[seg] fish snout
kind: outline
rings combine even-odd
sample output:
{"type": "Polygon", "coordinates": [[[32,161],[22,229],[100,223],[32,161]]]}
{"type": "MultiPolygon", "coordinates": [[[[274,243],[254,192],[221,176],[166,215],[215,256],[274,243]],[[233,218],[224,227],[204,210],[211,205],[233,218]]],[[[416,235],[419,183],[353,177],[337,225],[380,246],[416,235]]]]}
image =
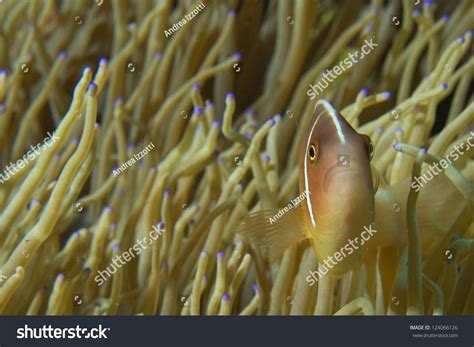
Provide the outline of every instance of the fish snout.
{"type": "Polygon", "coordinates": [[[331,223],[346,225],[356,228],[372,223],[374,214],[374,194],[371,176],[366,177],[361,171],[351,168],[338,168],[338,170],[332,170],[331,174],[326,176],[324,182],[324,189],[326,197],[327,210],[334,220],[331,223]]]}
{"type": "Polygon", "coordinates": [[[324,190],[327,196],[346,194],[350,194],[351,195],[357,191],[357,187],[361,185],[365,186],[367,179],[359,170],[352,168],[332,167],[334,168],[329,169],[327,173],[324,178],[324,190]]]}

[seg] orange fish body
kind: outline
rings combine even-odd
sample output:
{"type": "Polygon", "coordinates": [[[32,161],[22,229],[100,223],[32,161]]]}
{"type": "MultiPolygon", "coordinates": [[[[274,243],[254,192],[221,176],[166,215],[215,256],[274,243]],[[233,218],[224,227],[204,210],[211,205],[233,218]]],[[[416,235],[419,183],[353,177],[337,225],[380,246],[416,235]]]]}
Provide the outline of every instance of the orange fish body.
{"type": "Polygon", "coordinates": [[[302,144],[299,162],[299,190],[303,199],[300,207],[290,209],[261,211],[248,216],[238,228],[237,232],[241,233],[253,243],[271,260],[275,260],[285,249],[302,240],[309,239],[320,263],[330,261],[330,272],[334,274],[341,274],[357,265],[366,247],[365,241],[357,239],[365,227],[369,228],[374,218],[374,191],[370,166],[370,160],[372,149],[368,136],[358,134],[343,117],[324,99],[316,104],[314,115],[302,144]],[[330,260],[334,255],[337,259],[330,260]]]}

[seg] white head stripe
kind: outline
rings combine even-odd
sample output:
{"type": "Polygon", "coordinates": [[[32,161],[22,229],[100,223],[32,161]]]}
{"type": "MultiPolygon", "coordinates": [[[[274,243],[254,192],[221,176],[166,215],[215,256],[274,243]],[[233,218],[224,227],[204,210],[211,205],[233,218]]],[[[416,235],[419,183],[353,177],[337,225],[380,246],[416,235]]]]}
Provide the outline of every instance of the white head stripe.
{"type": "Polygon", "coordinates": [[[345,144],[346,140],[339,121],[338,122],[336,111],[332,106],[331,104],[324,100],[317,101],[325,106],[325,108],[329,110],[329,114],[332,120],[337,132],[337,134],[342,143],[345,144]]]}
{"type": "MultiPolygon", "coordinates": [[[[309,183],[307,167],[307,160],[306,156],[312,135],[313,132],[318,121],[323,113],[328,111],[325,110],[319,114],[314,123],[309,134],[305,150],[304,167],[304,171],[305,191],[309,193],[309,183]]],[[[316,226],[316,221],[313,213],[311,199],[309,196],[307,200],[307,206],[313,228],[317,227],[316,226]]]]}

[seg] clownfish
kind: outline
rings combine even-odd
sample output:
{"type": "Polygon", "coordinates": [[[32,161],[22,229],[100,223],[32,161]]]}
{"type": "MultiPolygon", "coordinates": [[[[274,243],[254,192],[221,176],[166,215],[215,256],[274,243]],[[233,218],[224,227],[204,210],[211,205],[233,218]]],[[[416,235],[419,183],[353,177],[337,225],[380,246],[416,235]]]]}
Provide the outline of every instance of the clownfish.
{"type": "MultiPolygon", "coordinates": [[[[402,247],[407,246],[407,199],[412,177],[407,177],[389,187],[370,163],[374,150],[370,137],[364,134],[359,134],[329,102],[320,99],[315,107],[312,118],[301,144],[299,162],[299,197],[283,208],[256,212],[248,215],[235,230],[257,248],[270,262],[274,262],[287,249],[304,240],[309,241],[320,264],[324,263],[330,274],[339,276],[358,267],[367,248],[391,246],[402,247]],[[373,180],[372,169],[377,178],[373,180]]],[[[416,217],[423,249],[428,251],[451,230],[461,231],[468,229],[473,217],[467,202],[457,188],[446,175],[441,174],[432,178],[422,187],[417,202],[416,217]]],[[[472,182],[474,175],[466,167],[467,181],[472,182]]]]}
{"type": "Polygon", "coordinates": [[[335,275],[340,275],[360,264],[368,243],[363,241],[360,236],[363,231],[369,229],[374,220],[374,200],[375,192],[370,163],[373,152],[372,142],[367,135],[359,134],[329,102],[321,99],[316,105],[307,131],[302,141],[299,157],[299,188],[301,200],[297,206],[289,205],[283,209],[259,211],[246,217],[236,231],[253,244],[272,262],[278,258],[288,248],[304,240],[308,239],[319,262],[322,263],[337,253],[344,253],[331,263],[330,272],[335,275]]]}

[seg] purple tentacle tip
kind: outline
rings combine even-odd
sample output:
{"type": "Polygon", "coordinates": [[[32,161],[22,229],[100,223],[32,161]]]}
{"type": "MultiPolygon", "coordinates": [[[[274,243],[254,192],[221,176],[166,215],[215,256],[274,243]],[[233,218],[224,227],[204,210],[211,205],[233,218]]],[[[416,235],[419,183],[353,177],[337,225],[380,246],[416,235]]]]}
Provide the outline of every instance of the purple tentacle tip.
{"type": "Polygon", "coordinates": [[[241,60],[242,56],[240,52],[235,52],[233,55],[234,58],[239,61],[241,60]]]}
{"type": "Polygon", "coordinates": [[[95,95],[97,92],[98,87],[95,83],[91,82],[89,85],[89,89],[92,94],[95,95]]]}
{"type": "Polygon", "coordinates": [[[258,288],[257,284],[253,284],[252,287],[252,288],[254,292],[258,292],[258,288]]]}
{"type": "Polygon", "coordinates": [[[199,114],[201,114],[203,111],[203,107],[201,106],[195,106],[194,109],[194,113],[199,114]]]}
{"type": "Polygon", "coordinates": [[[426,148],[421,148],[420,151],[426,153],[428,152],[428,149],[426,148]]]}
{"type": "Polygon", "coordinates": [[[158,224],[158,228],[161,230],[163,230],[165,227],[165,223],[162,221],[161,220],[158,224]]]}
{"type": "Polygon", "coordinates": [[[68,54],[67,53],[66,51],[61,51],[59,55],[60,58],[66,58],[68,54]]]}
{"type": "Polygon", "coordinates": [[[170,193],[170,189],[169,188],[165,188],[164,190],[164,194],[166,195],[170,193]]]}
{"type": "Polygon", "coordinates": [[[118,251],[120,249],[120,245],[119,243],[115,243],[112,245],[112,249],[115,251],[118,251]]]}
{"type": "Polygon", "coordinates": [[[465,39],[463,34],[462,36],[459,37],[460,42],[463,43],[464,43],[465,39]]]}
{"type": "Polygon", "coordinates": [[[102,57],[99,62],[99,64],[106,64],[108,63],[108,59],[106,57],[102,57]]]}
{"type": "Polygon", "coordinates": [[[231,16],[235,16],[236,15],[236,11],[232,9],[228,11],[228,15],[231,16]]]}
{"type": "Polygon", "coordinates": [[[212,127],[218,128],[220,126],[220,122],[218,120],[214,120],[212,124],[214,126],[212,127]]]}
{"type": "Polygon", "coordinates": [[[274,118],[273,117],[268,120],[268,121],[271,125],[271,126],[275,125],[276,122],[274,118]]]}
{"type": "Polygon", "coordinates": [[[157,51],[155,54],[156,59],[157,58],[161,58],[162,56],[162,52],[161,51],[157,51]]]}
{"type": "Polygon", "coordinates": [[[428,6],[432,5],[433,1],[431,0],[425,0],[424,3],[427,7],[428,6]]]}
{"type": "Polygon", "coordinates": [[[0,104],[0,113],[1,113],[5,112],[7,108],[5,104],[0,104]]]}
{"type": "Polygon", "coordinates": [[[378,132],[383,132],[384,128],[383,130],[383,127],[380,126],[376,128],[375,131],[378,132]]]}
{"type": "Polygon", "coordinates": [[[65,277],[63,273],[59,273],[57,277],[57,278],[62,280],[62,279],[66,278],[65,277]]]}
{"type": "Polygon", "coordinates": [[[84,268],[83,272],[87,274],[87,275],[91,273],[91,268],[89,267],[84,268]]]}
{"type": "Polygon", "coordinates": [[[193,88],[199,91],[200,89],[201,91],[201,85],[199,83],[195,83],[193,86],[193,88]]]}
{"type": "Polygon", "coordinates": [[[274,120],[277,121],[281,119],[282,119],[282,115],[280,114],[278,114],[274,116],[274,120]]]}
{"type": "Polygon", "coordinates": [[[271,157],[267,152],[263,157],[265,161],[270,162],[271,158],[271,157]]]}
{"type": "Polygon", "coordinates": [[[235,94],[233,92],[229,92],[228,94],[227,92],[226,98],[234,99],[235,98],[235,94]]]}
{"type": "Polygon", "coordinates": [[[212,102],[208,100],[209,101],[206,101],[205,109],[206,108],[207,109],[213,107],[213,103],[212,102]]]}
{"type": "Polygon", "coordinates": [[[448,21],[449,19],[449,15],[448,14],[444,14],[442,17],[443,22],[444,21],[448,21]]]}
{"type": "Polygon", "coordinates": [[[230,295],[226,293],[222,296],[222,300],[225,301],[229,301],[230,299],[230,295]]]}
{"type": "Polygon", "coordinates": [[[364,96],[366,96],[368,93],[368,89],[369,88],[366,87],[362,88],[360,93],[364,96]]]}
{"type": "Polygon", "coordinates": [[[443,89],[447,89],[448,88],[448,84],[446,83],[442,83],[442,87],[443,89]]]}
{"type": "Polygon", "coordinates": [[[393,148],[398,151],[400,149],[400,145],[398,143],[394,143],[396,144],[393,144],[393,148]]]}
{"type": "Polygon", "coordinates": [[[223,257],[224,256],[224,252],[223,251],[219,251],[217,254],[217,257],[223,257]]]}
{"type": "Polygon", "coordinates": [[[415,15],[415,17],[418,16],[419,16],[420,12],[421,11],[417,8],[415,8],[412,13],[414,17],[415,15]]]}
{"type": "Polygon", "coordinates": [[[255,115],[255,111],[251,108],[249,108],[244,112],[248,115],[251,116],[255,115]]]}
{"type": "Polygon", "coordinates": [[[400,133],[404,133],[404,129],[400,127],[396,129],[396,132],[400,133]]]}

